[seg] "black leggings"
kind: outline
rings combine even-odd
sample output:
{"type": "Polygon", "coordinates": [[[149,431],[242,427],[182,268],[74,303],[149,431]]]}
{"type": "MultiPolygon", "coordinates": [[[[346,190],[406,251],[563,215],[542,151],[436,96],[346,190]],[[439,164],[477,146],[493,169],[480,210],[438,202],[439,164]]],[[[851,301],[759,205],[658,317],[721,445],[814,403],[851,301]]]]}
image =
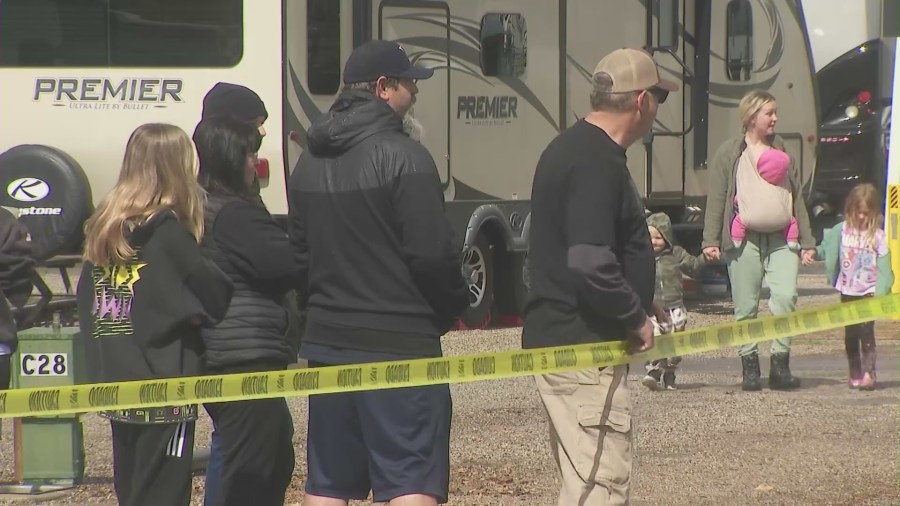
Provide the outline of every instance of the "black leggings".
{"type": "MultiPolygon", "coordinates": [[[[847,355],[850,375],[852,379],[861,379],[864,373],[868,373],[874,376],[876,363],[876,347],[874,331],[874,321],[870,321],[845,327],[845,349],[847,355]]],[[[841,302],[851,302],[861,300],[867,296],[855,296],[841,295],[841,302]]]]}

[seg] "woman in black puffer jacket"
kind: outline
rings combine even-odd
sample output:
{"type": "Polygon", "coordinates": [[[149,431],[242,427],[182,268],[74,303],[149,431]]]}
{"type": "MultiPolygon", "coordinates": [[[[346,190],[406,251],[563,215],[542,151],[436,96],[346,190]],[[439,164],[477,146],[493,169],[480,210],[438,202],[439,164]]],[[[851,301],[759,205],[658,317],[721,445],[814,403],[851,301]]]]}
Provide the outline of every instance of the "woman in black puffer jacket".
{"type": "MultiPolygon", "coordinates": [[[[286,233],[272,218],[252,188],[261,138],[257,129],[245,123],[228,118],[212,118],[201,121],[194,133],[200,164],[198,179],[208,193],[201,250],[230,277],[234,285],[234,293],[226,316],[217,326],[203,330],[207,373],[214,374],[282,370],[296,359],[289,338],[289,314],[283,303],[286,293],[297,285],[299,269],[286,233]]],[[[206,404],[206,409],[215,422],[221,438],[225,462],[212,505],[281,505],[294,468],[293,425],[291,416],[284,397],[246,401],[206,404]]]]}

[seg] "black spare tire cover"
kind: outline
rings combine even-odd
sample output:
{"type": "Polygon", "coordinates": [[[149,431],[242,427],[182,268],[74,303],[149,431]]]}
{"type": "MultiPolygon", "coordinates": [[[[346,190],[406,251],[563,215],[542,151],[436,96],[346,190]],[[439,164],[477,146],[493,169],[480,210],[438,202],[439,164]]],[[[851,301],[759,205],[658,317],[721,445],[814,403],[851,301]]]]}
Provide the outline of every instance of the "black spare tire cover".
{"type": "Polygon", "coordinates": [[[86,175],[81,167],[72,157],[57,149],[40,145],[20,145],[0,154],[0,206],[11,209],[30,232],[34,257],[39,261],[61,254],[79,254],[84,239],[83,225],[93,210],[91,189],[86,175]]]}

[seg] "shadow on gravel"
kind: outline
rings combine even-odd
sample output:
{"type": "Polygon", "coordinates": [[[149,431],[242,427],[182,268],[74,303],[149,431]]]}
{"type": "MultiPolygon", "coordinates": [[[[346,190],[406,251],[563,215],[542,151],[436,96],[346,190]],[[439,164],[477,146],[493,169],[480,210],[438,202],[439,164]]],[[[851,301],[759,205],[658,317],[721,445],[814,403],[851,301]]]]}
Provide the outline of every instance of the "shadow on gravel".
{"type": "MultiPolygon", "coordinates": [[[[796,390],[802,390],[811,389],[823,386],[831,386],[844,383],[843,380],[831,378],[822,378],[803,376],[795,372],[795,375],[800,379],[801,383],[800,387],[796,390]]],[[[768,386],[768,377],[763,380],[765,381],[764,385],[768,386]]]]}
{"type": "Polygon", "coordinates": [[[699,313],[706,315],[715,315],[724,316],[733,315],[733,308],[723,304],[729,301],[719,300],[685,300],[685,306],[688,311],[699,313]]]}
{"type": "Polygon", "coordinates": [[[878,381],[876,389],[874,392],[876,393],[882,390],[900,387],[900,381],[896,380],[891,381],[878,381]]]}
{"type": "Polygon", "coordinates": [[[114,482],[113,476],[100,476],[86,475],[81,485],[104,485],[108,484],[112,485],[114,482]]]}
{"type": "Polygon", "coordinates": [[[676,383],[676,391],[661,391],[658,393],[662,394],[671,393],[676,394],[681,391],[686,391],[697,390],[708,387],[708,384],[700,383],[676,383]]]}
{"type": "MultiPolygon", "coordinates": [[[[797,375],[801,382],[800,387],[792,390],[776,390],[780,392],[796,392],[815,389],[819,387],[825,387],[832,386],[844,383],[844,381],[839,379],[810,377],[797,375]]],[[[769,387],[769,380],[767,376],[763,376],[761,379],[762,389],[760,392],[774,391],[769,387]]],[[[728,386],[729,389],[741,390],[741,378],[737,377],[734,383],[728,386]]]]}
{"type": "Polygon", "coordinates": [[[833,295],[837,293],[834,288],[827,287],[825,288],[798,288],[797,292],[799,297],[808,296],[822,296],[833,295]]]}
{"type": "MultiPolygon", "coordinates": [[[[660,390],[655,392],[655,394],[663,395],[668,394],[676,394],[680,391],[689,391],[705,389],[710,390],[735,391],[741,391],[741,381],[739,375],[734,378],[734,383],[722,384],[712,384],[695,382],[687,383],[676,383],[676,391],[666,391],[660,390]]],[[[825,387],[843,384],[843,380],[828,378],[806,377],[801,377],[801,384],[799,388],[791,391],[811,390],[821,387],[825,387]]],[[[900,382],[883,382],[879,383],[879,389],[897,386],[900,382]]],[[[763,376],[762,381],[763,388],[760,392],[772,391],[768,385],[768,377],[763,376]]],[[[647,389],[639,385],[635,385],[633,388],[647,389]]],[[[638,381],[639,378],[632,378],[638,381]]]]}

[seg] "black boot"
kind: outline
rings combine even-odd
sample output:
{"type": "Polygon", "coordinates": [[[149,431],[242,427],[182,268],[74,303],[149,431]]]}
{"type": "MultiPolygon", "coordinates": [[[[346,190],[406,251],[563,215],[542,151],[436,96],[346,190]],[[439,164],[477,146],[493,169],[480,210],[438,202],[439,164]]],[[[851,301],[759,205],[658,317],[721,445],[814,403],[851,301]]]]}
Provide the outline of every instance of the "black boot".
{"type": "Polygon", "coordinates": [[[771,365],[769,379],[769,388],[775,390],[785,390],[798,388],[800,385],[800,380],[792,376],[789,366],[789,353],[777,353],[771,355],[771,365]]]}
{"type": "Polygon", "coordinates": [[[759,391],[762,387],[760,380],[760,367],[757,353],[753,353],[753,354],[741,356],[743,372],[743,378],[742,389],[745,391],[759,391]]]}

